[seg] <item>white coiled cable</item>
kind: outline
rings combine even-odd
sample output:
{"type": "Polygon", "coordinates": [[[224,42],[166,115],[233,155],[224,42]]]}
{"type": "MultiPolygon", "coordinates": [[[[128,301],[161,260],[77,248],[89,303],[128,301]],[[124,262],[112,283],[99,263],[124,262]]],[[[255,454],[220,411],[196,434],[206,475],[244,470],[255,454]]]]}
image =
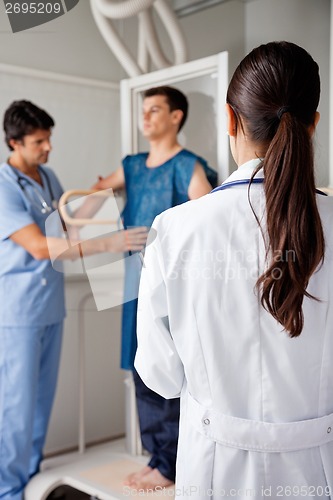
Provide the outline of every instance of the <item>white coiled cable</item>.
{"type": "Polygon", "coordinates": [[[125,0],[121,2],[116,2],[113,0],[90,0],[92,12],[96,23],[104,39],[118,60],[130,77],[134,77],[147,72],[149,63],[148,58],[149,53],[154,65],[159,69],[186,62],[187,58],[187,50],[184,36],[178,20],[174,12],[166,0],[125,0]],[[139,21],[138,60],[136,61],[113,25],[111,19],[122,19],[133,16],[138,14],[139,21]],[[153,6],[164,25],[172,43],[174,54],[174,63],[170,62],[164,54],[156,30],[153,19],[152,10],[153,6]]]}

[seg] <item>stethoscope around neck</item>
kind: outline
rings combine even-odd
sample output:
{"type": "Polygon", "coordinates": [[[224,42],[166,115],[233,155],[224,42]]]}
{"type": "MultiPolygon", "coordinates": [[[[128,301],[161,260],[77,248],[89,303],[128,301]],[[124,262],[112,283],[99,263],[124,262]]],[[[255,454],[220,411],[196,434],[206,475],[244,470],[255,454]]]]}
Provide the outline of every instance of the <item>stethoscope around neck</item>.
{"type": "Polygon", "coordinates": [[[28,184],[33,188],[34,194],[41,206],[41,214],[49,214],[58,207],[58,203],[54,195],[49,178],[45,170],[39,165],[39,170],[46,182],[47,188],[49,192],[52,201],[50,206],[45,199],[41,194],[32,181],[31,181],[26,177],[22,176],[16,168],[9,165],[11,169],[14,173],[16,177],[16,181],[25,195],[27,196],[26,191],[26,184],[28,184]]]}

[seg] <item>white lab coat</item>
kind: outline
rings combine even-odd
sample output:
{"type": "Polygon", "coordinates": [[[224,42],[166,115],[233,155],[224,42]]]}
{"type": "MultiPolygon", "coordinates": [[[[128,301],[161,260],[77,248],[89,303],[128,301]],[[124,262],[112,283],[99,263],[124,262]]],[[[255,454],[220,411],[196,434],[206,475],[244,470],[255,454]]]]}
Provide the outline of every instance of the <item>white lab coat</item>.
{"type": "MultiPolygon", "coordinates": [[[[265,267],[265,250],[262,235],[248,202],[248,186],[242,185],[214,193],[171,209],[156,218],[153,226],[158,236],[147,249],[141,281],[138,311],[138,348],[135,365],[146,385],[168,399],[181,395],[181,412],[176,481],[176,493],[179,498],[220,498],[227,497],[247,499],[255,497],[320,499],[333,497],[333,198],[317,195],[326,241],[326,252],[324,264],[311,278],[308,291],[322,302],[304,298],[304,329],[300,337],[291,339],[282,328],[260,305],[260,298],[255,292],[255,283],[265,267]]],[[[260,220],[263,216],[265,204],[263,184],[251,186],[251,203],[260,220]]],[[[244,164],[227,181],[249,178],[259,161],[254,160],[244,164]]]]}

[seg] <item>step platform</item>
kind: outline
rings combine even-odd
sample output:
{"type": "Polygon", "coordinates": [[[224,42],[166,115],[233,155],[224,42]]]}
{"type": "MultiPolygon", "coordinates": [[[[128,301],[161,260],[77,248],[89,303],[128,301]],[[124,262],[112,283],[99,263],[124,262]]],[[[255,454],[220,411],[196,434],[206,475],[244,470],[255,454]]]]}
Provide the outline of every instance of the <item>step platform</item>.
{"type": "Polygon", "coordinates": [[[174,500],[174,488],[172,487],[154,492],[143,492],[143,490],[136,490],[123,485],[124,478],[129,474],[140,470],[147,462],[147,458],[127,456],[124,454],[114,454],[98,452],[94,453],[85,453],[80,459],[46,470],[38,474],[30,481],[25,490],[25,500],[46,500],[49,494],[60,486],[69,486],[89,495],[94,499],[103,500],[115,500],[127,498],[146,497],[159,497],[163,496],[166,499],[174,500]]]}

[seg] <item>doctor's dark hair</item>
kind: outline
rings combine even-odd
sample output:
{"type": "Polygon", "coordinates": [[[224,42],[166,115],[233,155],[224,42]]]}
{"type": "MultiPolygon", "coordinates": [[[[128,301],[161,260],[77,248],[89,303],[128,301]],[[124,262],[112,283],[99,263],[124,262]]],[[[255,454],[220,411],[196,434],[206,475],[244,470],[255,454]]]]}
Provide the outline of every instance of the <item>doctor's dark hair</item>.
{"type": "Polygon", "coordinates": [[[310,131],[314,124],[320,93],[320,82],[318,65],[306,51],[293,43],[285,42],[272,42],[255,49],[244,58],[233,75],[227,94],[227,101],[235,113],[237,125],[247,134],[250,140],[266,151],[262,166],[264,171],[265,182],[267,229],[268,238],[267,249],[268,268],[257,281],[257,287],[261,294],[261,303],[293,338],[301,334],[304,322],[302,307],[304,296],[317,300],[306,291],[309,279],[324,259],[325,244],[322,225],[316,202],[314,171],[314,154],[310,131]],[[285,261],[280,258],[292,251],[294,259],[285,261]]]}
{"type": "Polygon", "coordinates": [[[19,101],[14,101],[5,112],[3,124],[6,142],[10,150],[13,150],[9,141],[12,139],[19,141],[23,140],[24,136],[33,133],[36,129],[48,130],[56,124],[53,119],[47,112],[28,101],[24,100],[19,101]]]}
{"type": "Polygon", "coordinates": [[[165,86],[161,86],[147,89],[142,96],[145,98],[152,97],[158,95],[165,97],[171,111],[180,110],[184,113],[179,125],[178,132],[179,132],[185,123],[187,118],[188,112],[188,101],[186,97],[182,92],[177,89],[173,87],[165,86]]]}

